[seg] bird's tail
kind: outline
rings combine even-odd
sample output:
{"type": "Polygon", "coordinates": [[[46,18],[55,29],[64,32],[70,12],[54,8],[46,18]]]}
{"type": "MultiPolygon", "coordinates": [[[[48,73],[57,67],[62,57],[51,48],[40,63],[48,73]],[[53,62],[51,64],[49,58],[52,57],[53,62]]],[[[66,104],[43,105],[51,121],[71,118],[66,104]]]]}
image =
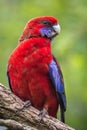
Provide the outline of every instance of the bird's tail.
{"type": "Polygon", "coordinates": [[[60,106],[60,119],[64,124],[65,122],[65,115],[64,111],[60,106]]]}

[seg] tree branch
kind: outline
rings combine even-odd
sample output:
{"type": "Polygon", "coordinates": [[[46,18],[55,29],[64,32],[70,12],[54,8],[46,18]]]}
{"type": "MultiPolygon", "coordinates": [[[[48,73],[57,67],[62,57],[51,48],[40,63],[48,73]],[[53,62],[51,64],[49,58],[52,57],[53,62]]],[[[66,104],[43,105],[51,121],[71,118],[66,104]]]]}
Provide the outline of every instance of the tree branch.
{"type": "Polygon", "coordinates": [[[14,120],[8,119],[0,119],[0,125],[5,126],[12,130],[12,129],[15,130],[37,130],[37,129],[23,124],[19,123],[14,120]]]}
{"type": "Polygon", "coordinates": [[[22,106],[23,108],[24,102],[21,100],[11,92],[11,91],[1,84],[0,85],[0,125],[4,125],[15,130],[38,130],[36,129],[41,130],[74,130],[74,129],[65,124],[58,120],[52,117],[47,115],[44,117],[42,121],[40,121],[39,115],[38,117],[39,112],[38,110],[31,106],[29,108],[25,108],[21,110],[22,106]]]}

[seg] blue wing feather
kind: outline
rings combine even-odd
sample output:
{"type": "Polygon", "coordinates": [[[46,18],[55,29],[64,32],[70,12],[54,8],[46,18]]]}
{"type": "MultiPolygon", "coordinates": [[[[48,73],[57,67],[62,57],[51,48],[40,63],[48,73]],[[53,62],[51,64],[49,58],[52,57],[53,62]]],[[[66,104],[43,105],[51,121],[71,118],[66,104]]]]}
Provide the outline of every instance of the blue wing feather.
{"type": "Polygon", "coordinates": [[[62,73],[59,66],[56,61],[54,57],[53,59],[49,65],[49,74],[52,81],[55,87],[55,89],[57,93],[57,95],[59,99],[60,106],[65,112],[66,108],[66,99],[64,87],[63,78],[62,73]]]}

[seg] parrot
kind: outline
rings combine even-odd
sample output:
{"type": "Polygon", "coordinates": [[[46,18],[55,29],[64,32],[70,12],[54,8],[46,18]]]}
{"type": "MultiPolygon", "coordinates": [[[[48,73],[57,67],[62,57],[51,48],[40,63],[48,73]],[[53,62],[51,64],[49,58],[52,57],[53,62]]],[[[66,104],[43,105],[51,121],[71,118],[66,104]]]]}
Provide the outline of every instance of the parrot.
{"type": "Polygon", "coordinates": [[[7,74],[9,85],[11,89],[11,91],[23,101],[25,102],[30,101],[32,106],[39,110],[40,111],[40,115],[43,117],[47,114],[53,117],[57,118],[57,113],[60,108],[60,120],[65,123],[66,100],[66,97],[64,85],[64,81],[62,73],[60,66],[58,62],[52,53],[51,45],[53,41],[53,40],[60,32],[60,27],[58,19],[57,19],[52,16],[39,16],[41,17],[36,17],[29,20],[24,29],[19,39],[17,47],[13,50],[8,59],[7,68],[7,74]]]}

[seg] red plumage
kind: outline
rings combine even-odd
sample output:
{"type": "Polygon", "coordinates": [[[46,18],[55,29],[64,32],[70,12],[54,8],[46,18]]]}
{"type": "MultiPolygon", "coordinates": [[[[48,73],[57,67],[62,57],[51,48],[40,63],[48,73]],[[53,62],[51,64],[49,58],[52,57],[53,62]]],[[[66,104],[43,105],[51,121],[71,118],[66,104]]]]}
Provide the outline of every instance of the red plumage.
{"type": "Polygon", "coordinates": [[[46,22],[43,23],[44,20],[49,22],[51,27],[52,26],[58,23],[56,19],[52,17],[47,16],[45,17],[41,17],[33,19],[27,23],[27,24],[19,40],[20,41],[18,45],[12,53],[9,58],[8,62],[7,75],[8,73],[9,83],[11,88],[14,94],[21,98],[23,101],[30,100],[32,105],[38,109],[41,110],[44,108],[48,111],[49,115],[56,117],[59,104],[59,103],[54,86],[50,78],[49,73],[49,65],[51,62],[53,58],[51,50],[51,38],[48,38],[46,35],[42,36],[41,35],[40,29],[46,27],[47,27],[46,22]]]}
{"type": "Polygon", "coordinates": [[[56,116],[57,111],[58,107],[58,103],[56,97],[56,92],[55,92],[49,77],[48,74],[48,65],[51,61],[52,60],[52,56],[50,46],[50,42],[43,38],[34,38],[24,41],[20,44],[18,46],[12,53],[8,62],[8,72],[10,77],[10,83],[12,87],[12,91],[23,100],[26,101],[26,100],[30,100],[33,106],[40,110],[44,109],[45,107],[48,111],[49,115],[56,116]],[[51,101],[50,99],[51,97],[51,101]]]}

